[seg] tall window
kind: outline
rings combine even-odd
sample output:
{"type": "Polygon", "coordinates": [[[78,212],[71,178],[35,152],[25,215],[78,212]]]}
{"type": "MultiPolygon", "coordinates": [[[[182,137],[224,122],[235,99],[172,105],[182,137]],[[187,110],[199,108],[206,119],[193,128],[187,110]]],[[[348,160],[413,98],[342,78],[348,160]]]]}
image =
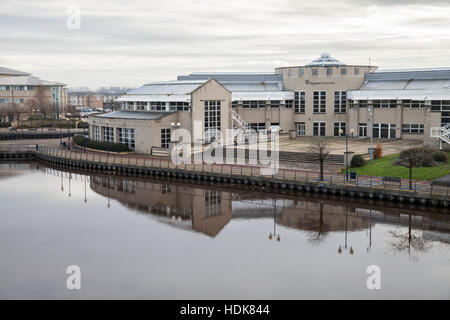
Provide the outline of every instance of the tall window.
{"type": "Polygon", "coordinates": [[[161,147],[164,148],[169,148],[170,138],[171,134],[170,133],[170,129],[161,129],[161,147]]]}
{"type": "Polygon", "coordinates": [[[355,75],[359,75],[360,71],[361,70],[357,67],[354,68],[354,73],[355,75]]]}
{"type": "Polygon", "coordinates": [[[312,68],[312,76],[318,76],[318,69],[314,68],[313,70],[312,68]]]}
{"type": "Polygon", "coordinates": [[[341,75],[346,75],[347,73],[347,68],[341,68],[341,75]]]}
{"type": "Polygon", "coordinates": [[[101,127],[97,126],[92,127],[94,128],[94,140],[96,141],[100,141],[100,128],[101,127]]]}
{"type": "Polygon", "coordinates": [[[124,128],[118,128],[119,142],[119,143],[127,145],[130,149],[135,149],[135,131],[134,129],[124,128]]]}
{"type": "Polygon", "coordinates": [[[313,108],[313,112],[316,113],[325,113],[326,111],[326,92],[324,91],[315,91],[314,93],[313,108]]]}
{"type": "Polygon", "coordinates": [[[341,130],[344,132],[341,134],[345,135],[346,133],[346,122],[334,122],[334,136],[340,136],[339,130],[341,130]]]}
{"type": "Polygon", "coordinates": [[[204,120],[205,126],[205,140],[209,143],[211,140],[220,138],[219,136],[219,132],[221,129],[221,101],[205,101],[204,104],[205,111],[204,112],[205,122],[204,120]]]}
{"type": "Polygon", "coordinates": [[[306,131],[305,122],[300,122],[296,123],[296,130],[297,136],[304,136],[306,135],[306,131]]]}
{"type": "Polygon", "coordinates": [[[325,133],[326,123],[324,122],[313,122],[313,136],[325,136],[326,131],[325,133]]]}
{"type": "Polygon", "coordinates": [[[360,137],[366,137],[367,135],[368,130],[367,123],[359,123],[358,132],[360,137]]]}
{"type": "Polygon", "coordinates": [[[335,91],[334,94],[334,112],[337,113],[344,113],[346,112],[347,102],[346,91],[335,91]]]}
{"type": "Polygon", "coordinates": [[[332,74],[332,68],[330,67],[329,66],[326,70],[326,72],[327,76],[331,76],[332,74]]]}
{"type": "Polygon", "coordinates": [[[114,128],[110,127],[103,127],[103,133],[104,141],[107,142],[114,142],[114,128]]]}
{"type": "Polygon", "coordinates": [[[305,98],[305,92],[301,91],[296,91],[294,94],[294,112],[297,113],[305,113],[305,107],[306,103],[305,98]]]}

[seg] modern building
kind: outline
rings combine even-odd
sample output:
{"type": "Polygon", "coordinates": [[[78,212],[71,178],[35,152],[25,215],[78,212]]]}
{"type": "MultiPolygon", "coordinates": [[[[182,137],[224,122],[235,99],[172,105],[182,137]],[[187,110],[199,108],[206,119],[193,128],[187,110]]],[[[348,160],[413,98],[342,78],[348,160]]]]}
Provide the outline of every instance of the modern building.
{"type": "Polygon", "coordinates": [[[446,126],[450,125],[450,68],[438,68],[434,69],[417,69],[376,71],[366,75],[366,81],[360,89],[348,92],[349,106],[348,120],[350,127],[354,129],[356,134],[363,137],[370,136],[371,130],[374,138],[423,140],[426,146],[447,148],[450,142],[448,130],[446,126]]]}
{"type": "Polygon", "coordinates": [[[17,120],[17,118],[28,118],[29,114],[35,112],[42,112],[41,108],[46,108],[49,115],[56,117],[62,113],[65,108],[66,95],[65,88],[65,84],[41,79],[28,73],[11,69],[0,67],[0,120],[3,122],[12,122],[17,120]]]}
{"type": "MultiPolygon", "coordinates": [[[[347,65],[323,53],[319,58],[306,65],[277,68],[274,73],[197,73],[179,76],[176,81],[150,83],[132,91],[117,100],[122,104],[121,111],[91,117],[91,138],[98,140],[125,143],[138,152],[151,153],[154,148],[169,149],[170,133],[176,127],[184,128],[193,133],[193,121],[201,121],[203,129],[219,129],[223,132],[227,129],[241,130],[245,132],[267,130],[272,126],[280,127],[282,133],[289,133],[291,137],[312,136],[336,137],[350,133],[353,137],[368,138],[372,134],[375,139],[408,139],[423,140],[425,144],[435,147],[450,147],[450,128],[444,127],[450,123],[450,68],[440,69],[378,71],[377,66],[365,65],[347,65]]],[[[211,139],[211,133],[196,138],[207,144],[211,139]]]]}

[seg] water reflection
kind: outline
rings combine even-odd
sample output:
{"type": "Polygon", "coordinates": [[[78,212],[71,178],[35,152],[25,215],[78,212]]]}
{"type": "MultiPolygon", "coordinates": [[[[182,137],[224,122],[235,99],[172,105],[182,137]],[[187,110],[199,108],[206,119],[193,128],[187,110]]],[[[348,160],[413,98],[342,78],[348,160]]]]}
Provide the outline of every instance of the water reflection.
{"type": "Polygon", "coordinates": [[[91,174],[73,171],[63,171],[36,164],[13,163],[1,167],[2,175],[10,177],[0,180],[0,191],[3,209],[0,214],[0,298],[144,298],[247,299],[346,298],[450,298],[448,287],[450,280],[450,218],[448,210],[303,193],[275,194],[273,190],[204,183],[192,181],[91,174]],[[76,293],[65,290],[65,268],[72,264],[80,265],[86,277],[82,292],[76,293]],[[382,267],[382,291],[370,291],[366,289],[367,267],[374,264],[382,267]]]}
{"type": "Polygon", "coordinates": [[[71,179],[84,182],[84,202],[87,202],[87,183],[91,190],[105,197],[107,209],[111,207],[111,199],[116,200],[125,207],[156,218],[160,222],[179,229],[194,231],[214,238],[234,219],[256,219],[269,218],[273,220],[273,230],[269,230],[268,240],[281,241],[281,235],[277,229],[277,225],[307,232],[309,242],[319,245],[326,239],[330,233],[344,233],[337,246],[337,253],[342,254],[347,253],[351,255],[355,254],[351,237],[352,232],[366,230],[368,239],[366,253],[371,253],[372,241],[372,228],[378,223],[383,224],[387,223],[408,227],[407,231],[401,230],[389,230],[392,240],[389,245],[392,252],[426,252],[435,240],[449,244],[450,222],[446,208],[437,213],[428,213],[426,208],[412,210],[387,207],[378,207],[374,209],[370,205],[358,206],[348,201],[339,201],[335,199],[321,199],[309,198],[303,195],[290,196],[261,193],[253,190],[240,190],[236,192],[230,192],[227,186],[217,186],[192,184],[187,181],[174,181],[131,178],[100,175],[89,176],[40,167],[46,173],[61,177],[61,190],[64,191],[64,177],[68,180],[69,198],[71,194],[71,179]]]}

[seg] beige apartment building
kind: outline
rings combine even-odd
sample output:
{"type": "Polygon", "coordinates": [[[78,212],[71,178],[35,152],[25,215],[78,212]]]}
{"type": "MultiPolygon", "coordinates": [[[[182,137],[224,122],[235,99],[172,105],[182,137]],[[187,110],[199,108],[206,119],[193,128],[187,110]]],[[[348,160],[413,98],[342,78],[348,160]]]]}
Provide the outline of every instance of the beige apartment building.
{"type": "Polygon", "coordinates": [[[102,94],[91,92],[68,92],[68,103],[69,105],[78,109],[103,109],[104,98],[102,94]]]}
{"type": "Polygon", "coordinates": [[[32,114],[40,114],[44,112],[43,107],[45,111],[49,116],[57,117],[63,113],[66,106],[65,102],[66,98],[65,84],[41,79],[28,73],[7,68],[0,67],[0,122],[13,122],[20,118],[21,120],[26,119],[32,114]]]}

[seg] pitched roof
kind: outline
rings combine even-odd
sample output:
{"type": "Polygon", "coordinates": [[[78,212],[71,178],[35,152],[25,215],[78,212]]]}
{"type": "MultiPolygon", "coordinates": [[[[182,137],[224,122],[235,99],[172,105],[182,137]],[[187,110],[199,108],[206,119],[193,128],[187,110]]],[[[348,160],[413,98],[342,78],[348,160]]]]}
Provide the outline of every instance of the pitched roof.
{"type": "Polygon", "coordinates": [[[38,78],[40,77],[32,76],[10,76],[6,77],[0,77],[0,85],[30,85],[59,86],[65,86],[65,84],[57,82],[49,81],[38,78]]]}
{"type": "Polygon", "coordinates": [[[32,75],[29,73],[23,72],[18,70],[10,69],[11,68],[1,67],[0,65],[0,74],[14,75],[16,76],[21,75],[19,76],[23,76],[32,75]]]}

